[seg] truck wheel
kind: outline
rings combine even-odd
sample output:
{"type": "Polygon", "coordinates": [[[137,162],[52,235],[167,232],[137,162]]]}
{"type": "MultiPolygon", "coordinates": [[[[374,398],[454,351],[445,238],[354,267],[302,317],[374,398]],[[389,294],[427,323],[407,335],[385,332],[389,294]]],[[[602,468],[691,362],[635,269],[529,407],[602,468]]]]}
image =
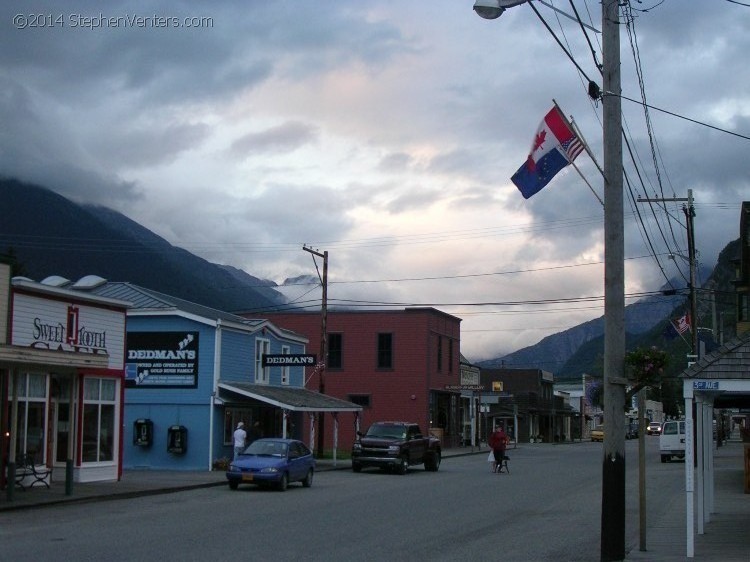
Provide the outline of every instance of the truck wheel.
{"type": "Polygon", "coordinates": [[[439,468],[441,460],[441,455],[438,451],[434,453],[429,455],[425,460],[425,469],[429,471],[437,471],[439,468]]]}
{"type": "Polygon", "coordinates": [[[353,471],[356,473],[357,473],[361,472],[362,468],[361,464],[357,463],[353,463],[352,466],[353,471]]]}
{"type": "Polygon", "coordinates": [[[667,455],[661,455],[661,462],[664,463],[668,462],[669,458],[669,456],[667,455]]]}
{"type": "Polygon", "coordinates": [[[408,462],[406,458],[402,456],[399,460],[399,464],[397,466],[397,470],[398,474],[402,475],[406,474],[408,467],[408,462]]]}

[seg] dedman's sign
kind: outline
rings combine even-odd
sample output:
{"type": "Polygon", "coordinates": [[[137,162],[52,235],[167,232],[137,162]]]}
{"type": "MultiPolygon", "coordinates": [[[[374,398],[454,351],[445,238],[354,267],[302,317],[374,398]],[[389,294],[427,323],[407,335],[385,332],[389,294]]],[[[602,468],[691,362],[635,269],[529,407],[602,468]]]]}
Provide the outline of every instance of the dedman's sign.
{"type": "Polygon", "coordinates": [[[263,356],[262,363],[262,367],[287,366],[314,366],[316,363],[316,356],[307,354],[268,354],[263,356]]]}

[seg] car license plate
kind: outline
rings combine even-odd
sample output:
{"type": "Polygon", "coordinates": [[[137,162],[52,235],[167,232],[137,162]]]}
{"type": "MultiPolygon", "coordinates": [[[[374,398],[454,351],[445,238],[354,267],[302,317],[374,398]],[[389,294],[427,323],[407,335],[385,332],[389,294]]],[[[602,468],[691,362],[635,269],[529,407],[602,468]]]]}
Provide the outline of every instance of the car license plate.
{"type": "Polygon", "coordinates": [[[242,480],[245,481],[252,481],[253,479],[253,474],[243,474],[242,476],[242,480]]]}

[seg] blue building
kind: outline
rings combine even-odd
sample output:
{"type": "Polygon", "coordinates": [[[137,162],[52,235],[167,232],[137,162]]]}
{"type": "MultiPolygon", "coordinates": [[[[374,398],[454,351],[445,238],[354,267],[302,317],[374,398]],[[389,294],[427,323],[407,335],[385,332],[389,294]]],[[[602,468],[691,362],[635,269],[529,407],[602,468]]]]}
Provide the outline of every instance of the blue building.
{"type": "Polygon", "coordinates": [[[314,427],[307,436],[302,436],[303,416],[319,412],[360,412],[361,406],[305,389],[305,366],[268,366],[266,357],[270,355],[305,356],[307,338],[262,319],[250,320],[127,283],[104,281],[92,290],[96,295],[130,303],[127,313],[123,431],[123,468],[209,470],[232,456],[232,434],[240,420],[249,428],[258,421],[262,436],[290,436],[314,444],[314,427]]]}

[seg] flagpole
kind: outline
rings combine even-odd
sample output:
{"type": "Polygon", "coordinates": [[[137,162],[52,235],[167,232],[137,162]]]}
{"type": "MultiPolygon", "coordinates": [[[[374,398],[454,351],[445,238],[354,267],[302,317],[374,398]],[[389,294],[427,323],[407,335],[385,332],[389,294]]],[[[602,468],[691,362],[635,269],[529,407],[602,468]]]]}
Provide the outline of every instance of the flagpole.
{"type": "Polygon", "coordinates": [[[575,162],[569,162],[578,173],[582,180],[584,181],[591,191],[601,204],[603,208],[604,207],[604,203],[602,199],[597,194],[594,189],[586,179],[580,170],[574,163],[575,162]]]}
{"type": "MultiPolygon", "coordinates": [[[[552,100],[560,115],[565,122],[574,132],[582,144],[585,150],[594,163],[604,178],[604,173],[602,169],[599,165],[580,131],[571,118],[571,120],[568,120],[563,111],[555,99],[553,98],[552,100]]],[[[570,163],[592,192],[602,205],[604,208],[604,202],[598,195],[579,169],[574,163],[573,161],[569,161],[570,163]]]]}
{"type": "Polygon", "coordinates": [[[570,124],[576,134],[579,138],[583,145],[585,150],[603,177],[604,177],[604,173],[598,162],[594,156],[588,144],[582,134],[580,130],[571,115],[570,124]]]}

